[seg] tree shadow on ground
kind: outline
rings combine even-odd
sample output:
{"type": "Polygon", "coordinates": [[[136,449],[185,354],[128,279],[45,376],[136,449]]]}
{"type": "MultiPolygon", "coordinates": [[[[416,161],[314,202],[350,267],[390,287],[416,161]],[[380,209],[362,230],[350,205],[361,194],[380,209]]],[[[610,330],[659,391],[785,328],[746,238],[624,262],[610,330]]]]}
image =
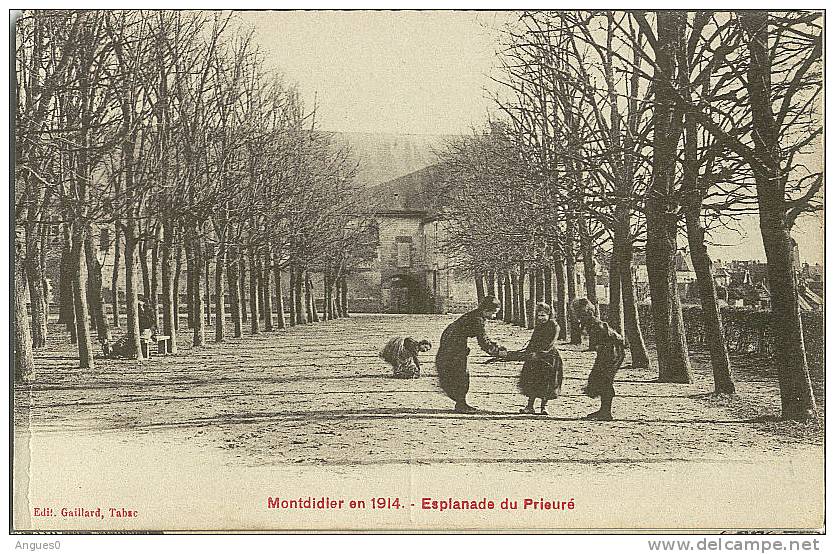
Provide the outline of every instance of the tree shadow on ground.
{"type": "Polygon", "coordinates": [[[583,422],[595,426],[614,423],[659,424],[681,425],[686,424],[733,425],[758,423],[754,420],[738,419],[700,419],[696,418],[666,419],[660,418],[650,419],[616,418],[611,422],[588,420],[583,416],[571,417],[562,417],[520,414],[516,412],[481,410],[472,414],[458,414],[449,409],[423,408],[377,408],[370,409],[269,412],[242,414],[233,414],[191,419],[186,421],[166,423],[151,423],[138,425],[116,426],[112,428],[152,428],[156,429],[167,428],[200,427],[222,425],[241,425],[293,421],[377,421],[384,419],[479,421],[520,421],[534,420],[551,423],[568,422],[583,422]]]}

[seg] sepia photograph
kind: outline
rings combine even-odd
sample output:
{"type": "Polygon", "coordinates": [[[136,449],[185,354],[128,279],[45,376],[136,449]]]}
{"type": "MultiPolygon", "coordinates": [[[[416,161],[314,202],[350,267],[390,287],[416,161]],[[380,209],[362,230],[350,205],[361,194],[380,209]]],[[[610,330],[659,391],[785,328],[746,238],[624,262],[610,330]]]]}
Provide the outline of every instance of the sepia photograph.
{"type": "MultiPolygon", "coordinates": [[[[824,10],[709,10],[687,9],[443,10],[247,10],[39,9],[10,11],[10,296],[10,533],[436,533],[725,534],[718,550],[731,549],[740,534],[825,534],[824,211],[824,10]]],[[[817,550],[817,539],[759,538],[756,550],[817,550]]],[[[693,541],[681,546],[649,543],[649,550],[706,550],[693,541]]]]}

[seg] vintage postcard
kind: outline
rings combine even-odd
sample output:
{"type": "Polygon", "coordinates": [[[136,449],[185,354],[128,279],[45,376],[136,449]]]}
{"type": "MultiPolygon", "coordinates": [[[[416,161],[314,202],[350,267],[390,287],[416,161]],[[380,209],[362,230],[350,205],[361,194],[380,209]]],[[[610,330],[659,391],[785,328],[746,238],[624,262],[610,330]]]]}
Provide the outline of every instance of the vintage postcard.
{"type": "Polygon", "coordinates": [[[13,339],[11,532],[273,532],[824,533],[824,422],[823,75],[824,13],[804,10],[300,11],[44,10],[12,12],[13,339]]]}

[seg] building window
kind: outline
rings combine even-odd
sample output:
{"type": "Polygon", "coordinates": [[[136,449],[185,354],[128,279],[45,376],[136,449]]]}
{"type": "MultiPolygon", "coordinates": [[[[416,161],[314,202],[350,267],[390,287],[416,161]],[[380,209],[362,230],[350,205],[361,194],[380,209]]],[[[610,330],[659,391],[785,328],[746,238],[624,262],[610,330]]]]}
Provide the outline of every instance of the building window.
{"type": "Polygon", "coordinates": [[[406,242],[396,242],[397,250],[396,263],[398,268],[406,268],[411,267],[411,244],[406,242]]]}

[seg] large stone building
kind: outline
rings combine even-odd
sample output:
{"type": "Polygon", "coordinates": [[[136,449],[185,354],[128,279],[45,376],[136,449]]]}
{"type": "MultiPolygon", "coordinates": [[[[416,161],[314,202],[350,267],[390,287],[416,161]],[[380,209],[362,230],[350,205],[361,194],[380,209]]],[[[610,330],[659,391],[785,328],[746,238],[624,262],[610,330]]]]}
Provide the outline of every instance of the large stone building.
{"type": "Polygon", "coordinates": [[[397,313],[433,313],[458,312],[474,307],[476,300],[474,280],[456,274],[442,248],[446,230],[444,224],[437,216],[437,195],[438,167],[433,165],[368,189],[368,198],[373,207],[378,243],[376,258],[364,267],[351,273],[348,283],[349,308],[359,311],[373,311],[397,313]]]}

